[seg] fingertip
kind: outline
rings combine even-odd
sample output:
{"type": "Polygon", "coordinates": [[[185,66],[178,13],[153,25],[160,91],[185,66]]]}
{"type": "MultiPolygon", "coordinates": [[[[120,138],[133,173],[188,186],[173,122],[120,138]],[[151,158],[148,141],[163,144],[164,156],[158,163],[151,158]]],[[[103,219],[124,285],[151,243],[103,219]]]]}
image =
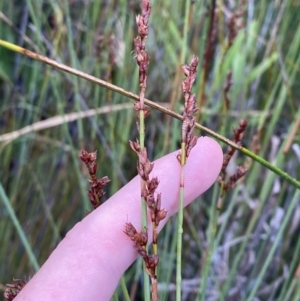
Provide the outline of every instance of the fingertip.
{"type": "Polygon", "coordinates": [[[186,205],[196,198],[214,184],[220,172],[222,166],[223,158],[223,153],[219,143],[215,140],[209,137],[200,137],[195,147],[192,151],[188,159],[186,169],[186,190],[189,195],[186,195],[187,202],[186,205]]]}

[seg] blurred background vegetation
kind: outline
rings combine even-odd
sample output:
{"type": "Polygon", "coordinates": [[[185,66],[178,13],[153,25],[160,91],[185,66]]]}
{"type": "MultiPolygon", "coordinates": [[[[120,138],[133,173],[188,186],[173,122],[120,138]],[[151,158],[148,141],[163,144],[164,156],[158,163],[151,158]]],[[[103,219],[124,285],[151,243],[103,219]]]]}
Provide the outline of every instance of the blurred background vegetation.
{"type": "MultiPolygon", "coordinates": [[[[98,151],[99,176],[108,175],[111,180],[106,193],[107,199],[136,174],[136,156],[130,149],[128,140],[137,138],[135,114],[131,101],[125,97],[0,47],[0,199],[10,201],[12,212],[4,202],[0,201],[0,289],[14,278],[28,278],[42,264],[69,229],[91,209],[87,199],[88,174],[78,157],[81,149],[98,151]],[[50,118],[97,108],[107,108],[104,113],[35,131],[17,137],[4,135],[50,118]],[[18,223],[25,235],[22,239],[16,227],[18,223]]],[[[248,126],[243,141],[244,145],[299,180],[300,170],[300,61],[300,0],[217,0],[213,28],[209,35],[212,1],[153,0],[150,33],[147,44],[151,57],[147,93],[148,98],[181,113],[181,64],[190,61],[193,54],[198,55],[201,61],[195,91],[201,102],[200,123],[229,138],[241,118],[248,119],[248,126]],[[232,72],[232,85],[226,95],[224,88],[228,82],[228,72],[232,72]],[[226,97],[230,99],[229,106],[224,105],[226,97]]],[[[237,165],[248,166],[249,172],[235,188],[227,193],[219,216],[216,237],[211,236],[219,188],[217,184],[186,209],[184,217],[183,300],[300,300],[300,198],[297,189],[259,164],[238,153],[232,160],[228,172],[233,174],[237,165]],[[210,266],[207,256],[207,250],[213,243],[214,249],[210,266]],[[203,276],[204,266],[207,273],[203,276]]],[[[140,12],[140,1],[48,0],[0,1],[0,38],[44,55],[119,86],[134,93],[138,93],[138,77],[132,41],[136,34],[135,15],[140,12]]],[[[180,122],[157,111],[152,110],[147,122],[147,146],[150,159],[154,159],[178,148],[180,141],[180,122]]],[[[175,236],[176,216],[166,226],[160,240],[160,261],[159,278],[160,300],[174,300],[175,236]]],[[[142,275],[139,264],[132,266],[125,275],[128,290],[134,300],[141,300],[142,275]]],[[[118,288],[119,299],[124,300],[122,289],[118,288]]],[[[224,152],[228,146],[222,145],[224,152]]]]}

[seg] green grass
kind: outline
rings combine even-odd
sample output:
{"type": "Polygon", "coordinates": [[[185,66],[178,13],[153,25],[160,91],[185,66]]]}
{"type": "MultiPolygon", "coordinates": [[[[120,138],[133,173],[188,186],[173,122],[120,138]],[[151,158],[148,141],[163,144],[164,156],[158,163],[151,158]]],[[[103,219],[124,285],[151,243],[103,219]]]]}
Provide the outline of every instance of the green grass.
{"type": "MultiPolygon", "coordinates": [[[[86,194],[88,176],[78,157],[81,148],[98,151],[98,164],[102,176],[107,175],[113,181],[108,185],[106,197],[110,196],[136,174],[136,157],[129,147],[128,140],[137,138],[134,110],[127,107],[114,111],[116,104],[128,104],[132,101],[127,97],[0,47],[0,136],[43,120],[69,113],[110,106],[110,112],[81,119],[27,134],[8,142],[0,142],[0,283],[5,284],[16,278],[23,278],[33,273],[45,260],[70,228],[83,217],[89,208],[86,194]]],[[[294,278],[300,255],[299,192],[292,184],[243,154],[239,153],[232,160],[234,167],[248,160],[250,168],[245,180],[226,195],[214,237],[211,232],[215,215],[215,204],[219,189],[217,184],[186,209],[184,214],[183,269],[183,300],[239,300],[259,300],[298,301],[300,294],[299,278],[294,278]],[[211,264],[206,265],[208,248],[212,249],[211,264]],[[198,290],[204,286],[206,293],[198,290]]],[[[242,143],[250,150],[252,137],[260,131],[260,156],[298,180],[300,173],[300,133],[296,123],[300,116],[300,60],[300,30],[298,25],[300,2],[293,0],[277,1],[249,1],[244,20],[245,28],[240,31],[232,47],[226,53],[226,33],[220,30],[209,67],[208,81],[205,85],[206,100],[202,115],[201,124],[228,138],[232,138],[232,128],[237,127],[240,118],[246,118],[249,124],[242,143]],[[230,91],[231,106],[224,116],[223,88],[228,70],[233,72],[233,85],[230,91]],[[292,137],[290,148],[285,148],[292,137]]],[[[139,1],[75,1],[68,6],[69,1],[52,1],[14,0],[0,3],[0,11],[18,27],[18,32],[9,26],[0,13],[0,38],[49,57],[137,94],[139,89],[136,63],[134,58],[132,39],[136,35],[135,16],[139,11],[139,1]],[[56,30],[51,29],[48,21],[51,15],[56,19],[56,30]],[[21,37],[20,32],[25,33],[27,38],[21,37]]],[[[196,1],[189,6],[183,1],[164,1],[152,1],[153,9],[150,21],[151,27],[147,45],[151,58],[146,97],[178,111],[183,98],[180,91],[180,83],[183,77],[179,69],[183,59],[188,63],[194,54],[200,57],[200,73],[194,91],[199,91],[206,37],[209,21],[205,16],[205,1],[196,1]]],[[[180,121],[153,109],[146,125],[148,153],[151,160],[180,147],[180,121]]],[[[175,300],[174,278],[176,250],[175,235],[176,216],[166,226],[159,240],[160,255],[159,274],[160,301],[175,300]]],[[[139,267],[134,266],[124,275],[128,290],[143,277],[139,267]]],[[[118,289],[119,300],[124,300],[121,285],[118,289]]],[[[218,1],[220,6],[228,1],[218,1]]],[[[222,143],[224,151],[228,148],[222,143]]]]}

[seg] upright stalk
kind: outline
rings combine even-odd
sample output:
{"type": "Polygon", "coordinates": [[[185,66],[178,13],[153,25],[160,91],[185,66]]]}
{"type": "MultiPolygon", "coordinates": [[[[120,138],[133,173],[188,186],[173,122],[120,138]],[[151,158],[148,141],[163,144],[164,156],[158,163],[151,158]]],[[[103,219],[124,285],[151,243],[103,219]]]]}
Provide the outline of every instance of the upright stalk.
{"type": "Polygon", "coordinates": [[[182,281],[181,272],[181,265],[182,249],[182,245],[183,223],[183,212],[184,190],[184,175],[186,158],[185,149],[185,143],[181,143],[181,155],[180,162],[181,166],[180,181],[180,196],[179,200],[178,221],[178,225],[177,252],[177,257],[176,284],[176,299],[177,301],[181,300],[181,285],[182,281]]]}
{"type": "Polygon", "coordinates": [[[145,44],[148,33],[148,23],[151,11],[151,6],[148,0],[142,0],[142,15],[138,15],[136,19],[138,27],[138,35],[134,40],[136,55],[136,60],[139,66],[139,80],[140,88],[139,101],[134,104],[134,107],[137,112],[137,123],[139,134],[139,141],[134,142],[130,141],[130,146],[136,153],[138,157],[138,165],[137,169],[141,179],[141,196],[142,218],[142,231],[139,233],[131,223],[126,223],[125,228],[125,234],[130,237],[133,242],[135,248],[144,261],[144,299],[149,301],[149,277],[145,274],[148,273],[151,279],[151,292],[152,301],[158,301],[157,278],[157,268],[158,260],[157,248],[158,226],[160,221],[166,217],[167,212],[161,208],[161,194],[154,195],[159,182],[157,178],[150,179],[150,174],[153,168],[153,163],[150,162],[147,156],[147,150],[145,146],[145,118],[149,115],[150,111],[145,105],[145,93],[147,85],[147,71],[150,59],[148,52],[145,49],[145,44]],[[153,254],[150,256],[147,248],[148,239],[147,224],[147,207],[150,214],[152,224],[153,248],[153,254]]]}
{"type": "Polygon", "coordinates": [[[196,95],[191,93],[192,86],[196,78],[196,73],[199,60],[198,57],[194,56],[191,61],[190,65],[183,65],[182,69],[186,77],[186,78],[182,83],[182,87],[184,95],[185,100],[183,116],[182,131],[182,135],[181,150],[177,157],[181,165],[180,184],[180,193],[179,204],[178,217],[177,250],[177,254],[176,287],[176,301],[181,301],[181,267],[182,245],[183,221],[183,213],[184,193],[185,171],[185,165],[192,148],[196,145],[197,141],[197,137],[193,135],[193,131],[195,126],[195,117],[194,115],[197,110],[196,105],[196,95]]]}
{"type": "MultiPolygon", "coordinates": [[[[136,20],[138,27],[138,32],[139,34],[134,40],[136,55],[136,60],[139,66],[139,83],[140,87],[139,100],[134,106],[136,111],[138,112],[137,117],[137,124],[139,132],[139,143],[140,151],[144,153],[145,147],[145,119],[149,113],[149,110],[144,106],[145,93],[147,85],[147,71],[150,60],[149,55],[145,48],[145,45],[148,34],[148,22],[150,15],[151,11],[151,7],[149,1],[143,0],[142,3],[142,15],[137,15],[136,20]]],[[[147,222],[146,205],[144,197],[142,196],[141,200],[142,204],[142,227],[147,227],[147,222]]],[[[141,176],[141,192],[143,192],[145,188],[145,180],[141,176]]],[[[139,156],[139,164],[141,164],[141,159],[139,156]]]]}

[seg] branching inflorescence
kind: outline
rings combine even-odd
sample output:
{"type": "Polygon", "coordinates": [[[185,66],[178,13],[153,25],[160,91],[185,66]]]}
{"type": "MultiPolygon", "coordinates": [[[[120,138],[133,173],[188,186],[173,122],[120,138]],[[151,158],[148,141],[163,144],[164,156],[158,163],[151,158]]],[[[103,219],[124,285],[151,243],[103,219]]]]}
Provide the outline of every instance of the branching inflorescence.
{"type": "MultiPolygon", "coordinates": [[[[193,135],[193,131],[195,126],[195,122],[196,122],[194,114],[198,109],[196,107],[196,95],[191,93],[192,86],[196,78],[197,67],[199,61],[198,57],[194,56],[191,61],[190,65],[182,65],[182,69],[186,78],[182,83],[182,88],[184,95],[185,100],[183,116],[182,133],[182,143],[184,144],[184,148],[185,156],[188,157],[192,148],[196,145],[197,141],[197,137],[193,135]]],[[[182,154],[180,152],[178,159],[181,161],[182,154]]]]}
{"type": "Polygon", "coordinates": [[[80,158],[86,165],[91,178],[90,178],[89,182],[90,184],[90,188],[88,191],[88,195],[91,203],[94,209],[95,209],[101,205],[100,201],[102,197],[105,193],[103,189],[105,185],[109,182],[110,182],[109,178],[106,176],[99,179],[98,180],[96,174],[97,170],[97,166],[96,162],[97,156],[97,152],[93,152],[89,153],[87,151],[83,150],[82,151],[80,155],[80,158]]]}

